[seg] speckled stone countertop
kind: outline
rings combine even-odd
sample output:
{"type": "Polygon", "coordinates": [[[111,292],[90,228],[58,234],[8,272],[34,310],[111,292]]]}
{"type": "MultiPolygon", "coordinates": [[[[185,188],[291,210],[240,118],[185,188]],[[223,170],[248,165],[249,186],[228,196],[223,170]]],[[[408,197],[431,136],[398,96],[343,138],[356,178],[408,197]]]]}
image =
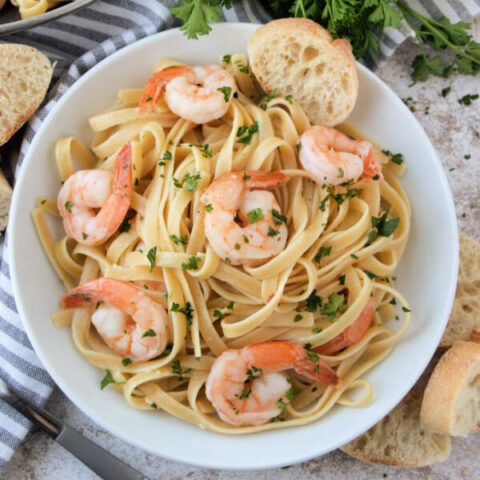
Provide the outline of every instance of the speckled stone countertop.
{"type": "MultiPolygon", "coordinates": [[[[466,94],[480,93],[480,79],[476,77],[454,75],[447,79],[435,77],[410,88],[409,65],[419,49],[410,41],[406,41],[376,73],[402,98],[412,97],[415,102],[415,114],[436,148],[447,174],[455,199],[460,231],[480,240],[480,132],[480,98],[470,106],[460,105],[457,100],[466,94]],[[444,98],[440,93],[444,87],[451,87],[450,93],[444,98]]],[[[73,405],[58,389],[52,396],[46,408],[54,414],[63,419],[80,432],[140,471],[151,479],[186,479],[209,480],[218,479],[297,480],[323,479],[350,480],[393,479],[397,480],[444,479],[480,479],[480,433],[470,435],[467,439],[459,438],[453,439],[452,452],[447,461],[441,464],[418,469],[404,469],[374,465],[357,461],[338,450],[322,457],[294,466],[264,471],[246,472],[206,470],[166,460],[147,453],[114,437],[96,425],[73,405]]],[[[31,433],[0,475],[1,480],[63,480],[68,477],[77,480],[93,480],[99,478],[61,447],[40,432],[31,433]]],[[[475,37],[480,40],[480,17],[476,17],[472,30],[475,37]]]]}

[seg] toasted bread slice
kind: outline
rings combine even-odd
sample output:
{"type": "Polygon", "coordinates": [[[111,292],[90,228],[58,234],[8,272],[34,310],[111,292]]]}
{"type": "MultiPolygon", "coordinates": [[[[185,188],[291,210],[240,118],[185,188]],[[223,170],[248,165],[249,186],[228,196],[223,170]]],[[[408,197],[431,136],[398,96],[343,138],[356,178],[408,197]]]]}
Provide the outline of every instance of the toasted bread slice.
{"type": "Polygon", "coordinates": [[[6,143],[10,138],[30,117],[38,107],[44,98],[52,76],[52,66],[48,58],[33,47],[19,44],[1,44],[0,49],[0,145],[6,143]]]}
{"type": "Polygon", "coordinates": [[[364,461],[385,465],[390,465],[402,467],[421,467],[445,461],[448,456],[451,448],[450,437],[426,431],[420,424],[420,412],[422,400],[422,395],[412,390],[394,410],[364,434],[344,446],[340,449],[351,456],[364,461]]]}
{"type": "Polygon", "coordinates": [[[358,91],[358,80],[355,63],[349,41],[341,39],[333,40],[327,30],[311,20],[302,18],[286,18],[272,21],[256,30],[249,40],[248,47],[249,60],[253,72],[266,93],[276,91],[277,95],[291,95],[302,107],[312,123],[328,126],[333,126],[344,121],[354,107],[358,91]]]}
{"type": "Polygon", "coordinates": [[[441,347],[453,345],[457,341],[479,341],[480,337],[480,243],[469,237],[460,233],[460,263],[456,294],[451,314],[445,331],[440,343],[441,347]]]}
{"type": "Polygon", "coordinates": [[[466,436],[471,432],[480,429],[480,344],[469,342],[457,342],[444,354],[435,368],[426,388],[422,405],[420,419],[423,427],[433,432],[457,436],[466,436]]]}
{"type": "MultiPolygon", "coordinates": [[[[12,189],[10,185],[0,170],[0,231],[3,231],[7,226],[9,210],[12,196],[12,189]]],[[[1,162],[1,156],[0,158],[0,164],[1,162]]]]}

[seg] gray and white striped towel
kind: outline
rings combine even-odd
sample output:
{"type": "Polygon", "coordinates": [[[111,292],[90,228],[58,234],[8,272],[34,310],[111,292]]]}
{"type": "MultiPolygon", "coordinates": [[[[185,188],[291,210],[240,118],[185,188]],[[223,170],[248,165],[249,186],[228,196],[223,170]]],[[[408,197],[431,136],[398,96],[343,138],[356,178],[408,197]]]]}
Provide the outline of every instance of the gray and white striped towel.
{"type": "MultiPolygon", "coordinates": [[[[33,116],[26,130],[18,160],[2,167],[7,176],[18,171],[27,150],[42,121],[67,89],[85,72],[106,57],[135,41],[159,31],[179,26],[167,8],[177,3],[169,0],[99,0],[88,7],[70,15],[36,28],[2,39],[9,42],[27,43],[41,50],[56,64],[53,86],[49,95],[50,101],[33,116]]],[[[10,282],[8,259],[8,237],[0,240],[0,376],[16,389],[37,404],[43,405],[46,401],[55,385],[37,358],[25,333],[15,305],[10,282]]],[[[5,403],[0,400],[0,467],[8,461],[31,427],[28,421],[5,403]]],[[[438,18],[444,14],[453,21],[467,20],[480,12],[480,0],[407,0],[409,4],[423,13],[438,18]]],[[[222,21],[263,23],[271,19],[268,14],[257,1],[243,0],[234,4],[234,8],[222,13],[222,21]]],[[[367,63],[373,68],[386,57],[392,54],[398,44],[410,33],[387,29],[381,40],[381,52],[378,57],[368,59],[367,63]]]]}

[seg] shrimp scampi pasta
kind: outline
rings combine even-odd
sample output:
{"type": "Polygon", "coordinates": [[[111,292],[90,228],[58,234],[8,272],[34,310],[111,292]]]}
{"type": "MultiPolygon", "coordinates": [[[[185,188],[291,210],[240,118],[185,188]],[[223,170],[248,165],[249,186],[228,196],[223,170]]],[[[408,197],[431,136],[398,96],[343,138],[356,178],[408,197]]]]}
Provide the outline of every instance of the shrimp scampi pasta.
{"type": "Polygon", "coordinates": [[[374,397],[373,388],[362,376],[384,358],[407,331],[411,313],[406,300],[395,287],[395,271],[408,240],[410,203],[397,178],[405,172],[405,163],[400,164],[345,123],[336,129],[312,125],[294,98],[263,94],[250,72],[244,54],[224,56],[220,65],[190,66],[171,59],[159,60],[142,87],[120,90],[114,106],[88,119],[95,134],[89,147],[73,136],[58,140],[54,154],[59,175],[58,198],[39,197],[33,212],[34,224],[50,262],[68,291],[52,318],[57,326],[70,326],[74,344],[87,361],[106,372],[100,386],[118,390],[132,407],[153,412],[165,412],[207,429],[224,434],[240,434],[301,425],[320,420],[333,406],[360,407],[368,405],[374,397]],[[56,239],[51,222],[62,222],[65,235],[56,239]]]}

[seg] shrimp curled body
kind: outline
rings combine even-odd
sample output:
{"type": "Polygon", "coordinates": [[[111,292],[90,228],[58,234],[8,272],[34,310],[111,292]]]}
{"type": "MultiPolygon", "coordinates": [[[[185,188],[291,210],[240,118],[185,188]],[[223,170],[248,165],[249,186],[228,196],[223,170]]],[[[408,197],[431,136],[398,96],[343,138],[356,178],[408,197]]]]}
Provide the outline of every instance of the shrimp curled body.
{"type": "Polygon", "coordinates": [[[234,265],[251,265],[259,261],[267,259],[281,252],[285,247],[288,231],[284,220],[279,220],[281,212],[277,201],[273,193],[261,190],[275,188],[286,184],[288,177],[281,172],[247,171],[243,172],[230,172],[220,176],[211,183],[202,196],[202,202],[206,205],[205,226],[205,233],[210,244],[217,254],[234,265]],[[237,214],[241,225],[235,221],[237,214]],[[249,190],[254,188],[258,190],[249,190]]]}
{"type": "Polygon", "coordinates": [[[207,378],[206,385],[206,395],[216,410],[220,418],[226,422],[235,425],[257,425],[265,423],[276,417],[281,413],[281,405],[288,403],[287,393],[292,385],[284,371],[290,369],[317,382],[323,382],[329,385],[337,385],[339,380],[335,372],[322,361],[318,359],[314,362],[303,347],[297,343],[286,341],[270,341],[251,345],[237,350],[227,350],[216,359],[207,378]]]}
{"type": "Polygon", "coordinates": [[[92,322],[103,339],[115,352],[135,362],[145,361],[160,355],[163,351],[167,343],[167,337],[166,330],[168,322],[168,316],[163,306],[153,300],[147,295],[129,283],[109,278],[103,277],[88,282],[78,286],[60,300],[60,308],[80,308],[100,302],[105,302],[92,314],[92,322]]]}
{"type": "Polygon", "coordinates": [[[122,222],[129,208],[132,189],[131,147],[127,144],[117,156],[114,175],[107,171],[95,169],[89,170],[80,170],[69,177],[60,190],[57,201],[58,209],[63,219],[64,227],[67,234],[81,244],[92,246],[101,244],[114,234],[122,222]],[[99,209],[98,214],[95,209],[99,209]]]}
{"type": "Polygon", "coordinates": [[[368,180],[374,178],[378,180],[382,178],[381,168],[376,158],[374,149],[372,144],[366,141],[353,140],[335,129],[321,126],[314,126],[307,129],[301,136],[299,140],[299,159],[305,170],[318,182],[322,184],[338,185],[361,177],[368,180]]]}
{"type": "Polygon", "coordinates": [[[165,100],[170,110],[182,118],[186,119],[198,124],[206,123],[222,117],[227,111],[233,95],[236,91],[235,79],[230,73],[216,65],[204,65],[206,66],[182,67],[172,67],[155,73],[145,87],[139,105],[141,110],[152,110],[161,93],[165,89],[165,100]]]}

